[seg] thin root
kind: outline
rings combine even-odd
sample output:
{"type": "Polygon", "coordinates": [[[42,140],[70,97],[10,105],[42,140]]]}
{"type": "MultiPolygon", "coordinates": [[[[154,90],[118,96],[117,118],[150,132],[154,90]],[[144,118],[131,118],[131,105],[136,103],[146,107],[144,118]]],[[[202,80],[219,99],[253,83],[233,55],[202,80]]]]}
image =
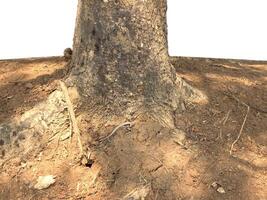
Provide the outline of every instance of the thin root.
{"type": "Polygon", "coordinates": [[[247,107],[247,111],[244,119],[240,130],[238,136],[234,142],[232,143],[230,151],[230,155],[232,155],[232,153],[234,146],[239,140],[241,136],[245,125],[247,120],[248,115],[250,110],[250,106],[247,104],[241,101],[237,98],[234,96],[232,96],[237,102],[242,104],[247,107]]]}
{"type": "Polygon", "coordinates": [[[103,142],[107,140],[115,134],[117,130],[121,128],[122,127],[127,126],[131,126],[129,127],[133,126],[134,123],[132,122],[127,122],[123,123],[116,127],[112,132],[110,132],[112,133],[107,136],[101,139],[100,138],[100,142],[103,142]]]}

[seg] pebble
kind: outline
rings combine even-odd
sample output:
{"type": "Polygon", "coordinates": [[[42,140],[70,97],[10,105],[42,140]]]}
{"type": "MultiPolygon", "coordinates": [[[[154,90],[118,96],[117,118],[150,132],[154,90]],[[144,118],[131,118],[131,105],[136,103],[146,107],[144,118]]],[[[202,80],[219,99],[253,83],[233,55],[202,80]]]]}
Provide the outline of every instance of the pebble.
{"type": "Polygon", "coordinates": [[[218,193],[222,194],[226,193],[224,188],[218,183],[217,182],[213,182],[211,185],[218,193]]]}
{"type": "Polygon", "coordinates": [[[25,85],[26,89],[32,89],[33,88],[33,84],[32,83],[28,83],[26,84],[25,85]]]}
{"type": "Polygon", "coordinates": [[[221,193],[222,194],[226,193],[223,187],[219,187],[217,190],[217,192],[221,193]]]}
{"type": "Polygon", "coordinates": [[[48,176],[39,176],[37,180],[37,182],[34,186],[34,188],[40,190],[45,189],[49,187],[55,183],[55,176],[51,175],[46,175],[48,176]]]}

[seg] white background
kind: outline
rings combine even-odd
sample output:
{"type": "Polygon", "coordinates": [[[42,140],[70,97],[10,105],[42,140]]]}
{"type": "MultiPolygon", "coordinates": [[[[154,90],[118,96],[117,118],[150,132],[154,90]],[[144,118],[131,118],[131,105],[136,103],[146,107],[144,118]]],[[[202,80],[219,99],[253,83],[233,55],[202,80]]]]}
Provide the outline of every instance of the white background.
{"type": "Polygon", "coordinates": [[[77,5],[77,0],[0,0],[0,59],[13,58],[32,57],[53,56],[62,55],[65,48],[72,46],[72,43],[77,5]]]}
{"type": "MultiPolygon", "coordinates": [[[[170,55],[183,56],[206,57],[233,58],[246,59],[267,60],[267,0],[168,0],[168,20],[169,42],[169,51],[170,55]]],[[[77,0],[0,0],[0,59],[28,57],[53,56],[61,55],[66,47],[71,47],[75,20],[77,0]]]]}

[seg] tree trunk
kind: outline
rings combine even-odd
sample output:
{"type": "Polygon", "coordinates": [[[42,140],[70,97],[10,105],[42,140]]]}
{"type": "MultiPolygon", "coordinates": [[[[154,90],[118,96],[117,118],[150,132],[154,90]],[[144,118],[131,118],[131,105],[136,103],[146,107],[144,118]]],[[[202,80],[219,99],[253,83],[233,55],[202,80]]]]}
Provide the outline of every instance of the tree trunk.
{"type": "Polygon", "coordinates": [[[109,112],[116,111],[121,114],[142,110],[145,112],[156,113],[162,111],[166,113],[170,113],[177,109],[181,103],[181,99],[185,96],[185,91],[189,91],[191,96],[192,91],[182,89],[185,85],[181,79],[176,77],[175,70],[168,60],[167,35],[166,16],[167,4],[166,0],[79,0],[73,49],[72,64],[72,71],[69,79],[69,83],[77,87],[84,100],[100,105],[106,105],[110,108],[109,112]]]}

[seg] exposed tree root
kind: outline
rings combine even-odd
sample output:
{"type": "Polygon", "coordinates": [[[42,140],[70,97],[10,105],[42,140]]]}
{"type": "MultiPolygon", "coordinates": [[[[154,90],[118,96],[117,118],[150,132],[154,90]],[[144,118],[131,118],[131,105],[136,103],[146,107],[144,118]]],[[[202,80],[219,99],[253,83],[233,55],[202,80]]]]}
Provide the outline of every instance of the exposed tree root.
{"type": "MultiPolygon", "coordinates": [[[[80,130],[79,129],[75,115],[73,106],[70,99],[68,92],[68,90],[64,82],[60,81],[59,82],[60,86],[65,97],[68,109],[69,117],[70,117],[71,127],[72,128],[74,133],[77,134],[78,142],[78,143],[80,150],[81,156],[84,156],[83,146],[82,146],[80,130]]],[[[70,132],[70,137],[72,136],[72,132],[70,132]]]]}
{"type": "Polygon", "coordinates": [[[64,133],[64,132],[68,126],[68,116],[66,112],[66,104],[64,98],[63,93],[59,91],[55,91],[50,95],[46,101],[39,104],[30,110],[26,112],[18,119],[14,119],[8,123],[0,124],[0,139],[3,140],[4,145],[1,146],[0,149],[5,154],[3,159],[7,159],[11,156],[20,152],[18,156],[26,156],[29,154],[34,153],[32,154],[38,153],[40,148],[44,148],[47,144],[51,138],[51,135],[56,135],[59,133],[64,133]],[[44,143],[40,143],[40,141],[47,141],[44,143]]]}
{"type": "Polygon", "coordinates": [[[208,102],[208,98],[206,95],[206,94],[194,87],[193,87],[190,85],[184,80],[180,77],[177,77],[176,84],[177,92],[179,95],[180,101],[182,100],[183,102],[190,103],[206,104],[208,102]]]}

